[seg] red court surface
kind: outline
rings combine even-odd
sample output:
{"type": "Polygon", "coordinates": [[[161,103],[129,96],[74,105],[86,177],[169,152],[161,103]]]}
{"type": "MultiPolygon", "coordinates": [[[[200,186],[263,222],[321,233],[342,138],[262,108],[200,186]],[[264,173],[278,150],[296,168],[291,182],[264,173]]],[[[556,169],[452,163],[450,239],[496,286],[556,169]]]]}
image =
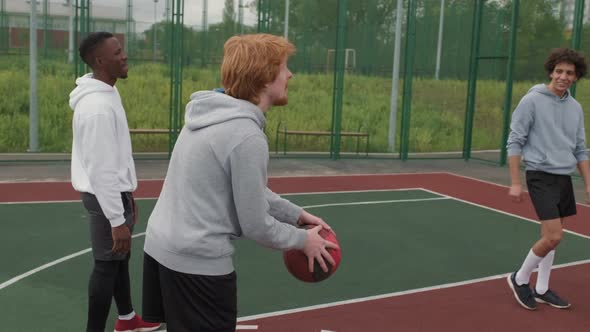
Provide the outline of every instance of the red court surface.
{"type": "MultiPolygon", "coordinates": [[[[509,289],[504,276],[493,276],[487,280],[438,289],[415,290],[402,295],[397,294],[387,297],[352,303],[326,304],[324,308],[304,308],[287,313],[273,313],[240,319],[240,325],[256,325],[257,331],[338,332],[413,331],[557,331],[590,331],[590,263],[557,268],[552,275],[551,283],[559,285],[560,292],[568,295],[573,308],[561,311],[542,304],[535,312],[528,311],[518,306],[509,289]]],[[[318,192],[418,188],[422,188],[518,216],[531,219],[537,218],[528,198],[520,204],[513,203],[509,200],[506,187],[449,173],[428,173],[424,174],[405,174],[311,177],[278,177],[269,179],[269,186],[278,193],[318,192]]],[[[0,202],[20,202],[78,200],[79,196],[67,182],[40,182],[36,183],[0,183],[0,202]]],[[[578,214],[565,224],[567,229],[585,236],[590,236],[590,207],[578,205],[578,214]]],[[[162,180],[141,181],[135,197],[142,198],[156,198],[160,192],[162,180]]]]}

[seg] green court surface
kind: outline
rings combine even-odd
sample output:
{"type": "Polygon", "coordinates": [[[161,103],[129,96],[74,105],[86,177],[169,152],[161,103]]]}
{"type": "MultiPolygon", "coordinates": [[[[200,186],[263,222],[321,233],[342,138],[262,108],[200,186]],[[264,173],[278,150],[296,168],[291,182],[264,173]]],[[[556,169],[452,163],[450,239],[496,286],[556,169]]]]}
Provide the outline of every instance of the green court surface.
{"type": "MultiPolygon", "coordinates": [[[[282,195],[328,221],[336,232],[343,252],[342,264],[332,278],[317,284],[303,283],[290,276],[284,267],[281,253],[261,247],[249,240],[238,241],[235,262],[238,278],[239,300],[239,316],[246,316],[389,293],[474,279],[511,272],[517,268],[539,234],[539,225],[530,221],[419,189],[357,192],[282,195]]],[[[80,202],[61,203],[0,204],[2,223],[0,259],[2,266],[0,277],[0,318],[4,331],[83,331],[86,317],[86,288],[91,265],[91,255],[88,251],[18,280],[12,279],[43,265],[87,249],[89,245],[85,211],[80,202]]],[[[136,310],[141,312],[141,293],[143,232],[155,200],[138,200],[141,220],[135,231],[131,269],[133,293],[136,310]]],[[[567,232],[554,263],[559,264],[589,259],[590,254],[590,240],[567,232]]],[[[113,302],[108,328],[112,328],[116,309],[113,302]]]]}

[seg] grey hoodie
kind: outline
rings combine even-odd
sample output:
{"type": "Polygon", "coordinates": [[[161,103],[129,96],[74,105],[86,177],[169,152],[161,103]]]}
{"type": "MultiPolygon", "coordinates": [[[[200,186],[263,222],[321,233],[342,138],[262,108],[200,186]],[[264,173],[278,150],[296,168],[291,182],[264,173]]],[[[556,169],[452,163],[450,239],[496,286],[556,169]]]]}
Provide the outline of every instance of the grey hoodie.
{"type": "Polygon", "coordinates": [[[570,174],[575,171],[576,165],[581,161],[589,159],[586,150],[584,120],[581,105],[568,92],[561,98],[549,90],[545,84],[537,84],[530,89],[522,99],[512,115],[511,131],[507,143],[508,156],[522,155],[527,170],[537,170],[555,174],[570,174]]]}
{"type": "Polygon", "coordinates": [[[294,227],[303,209],[276,195],[267,188],[268,145],[264,131],[265,119],[261,110],[254,104],[213,91],[195,92],[186,107],[185,123],[174,148],[162,191],[148,222],[144,250],[161,264],[173,270],[184,273],[206,275],[222,275],[230,273],[234,270],[232,259],[234,248],[231,242],[233,238],[247,237],[265,246],[276,249],[303,248],[307,235],[305,230],[294,227]]]}

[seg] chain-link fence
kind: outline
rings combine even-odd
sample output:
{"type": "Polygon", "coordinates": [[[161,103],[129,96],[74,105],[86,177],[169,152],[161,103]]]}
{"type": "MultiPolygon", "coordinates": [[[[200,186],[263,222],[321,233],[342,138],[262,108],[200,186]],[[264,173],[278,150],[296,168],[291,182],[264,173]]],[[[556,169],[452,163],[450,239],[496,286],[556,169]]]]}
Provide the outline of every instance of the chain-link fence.
{"type": "MultiPolygon", "coordinates": [[[[80,38],[93,31],[110,31],[119,39],[130,57],[130,79],[117,83],[128,115],[135,151],[168,151],[172,148],[176,132],[182,125],[182,113],[189,96],[194,91],[219,87],[224,42],[233,35],[260,32],[285,36],[297,46],[297,52],[288,62],[295,75],[289,85],[289,105],[269,111],[266,132],[272,152],[294,156],[300,153],[338,157],[382,156],[401,159],[422,157],[477,158],[503,163],[505,158],[503,150],[510,114],[518,101],[534,83],[548,82],[542,65],[550,49],[557,47],[574,47],[583,51],[590,47],[585,41],[588,5],[582,0],[322,0],[58,0],[37,0],[37,44],[39,75],[39,143],[42,151],[69,152],[71,142],[70,117],[67,100],[75,76],[88,70],[78,58],[76,49],[80,38]]],[[[29,125],[28,79],[22,74],[28,70],[31,1],[0,0],[0,60],[3,100],[0,105],[0,129],[4,133],[0,139],[0,152],[18,152],[27,150],[29,125]]],[[[588,86],[581,82],[576,89],[579,101],[585,106],[588,86]]]]}

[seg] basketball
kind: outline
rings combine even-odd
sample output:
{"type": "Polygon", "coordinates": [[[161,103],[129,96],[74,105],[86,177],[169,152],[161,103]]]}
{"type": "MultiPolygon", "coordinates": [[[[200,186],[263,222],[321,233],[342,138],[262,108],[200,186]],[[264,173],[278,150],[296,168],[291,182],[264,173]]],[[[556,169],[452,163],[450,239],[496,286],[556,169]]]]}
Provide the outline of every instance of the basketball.
{"type": "MultiPolygon", "coordinates": [[[[324,280],[331,276],[337,269],[341,260],[341,250],[337,249],[327,248],[327,250],[333,258],[336,264],[333,267],[326,259],[325,261],[328,268],[328,272],[324,272],[317,261],[314,259],[314,268],[312,274],[308,268],[308,259],[303,250],[294,249],[285,251],[283,253],[283,257],[284,263],[287,269],[293,276],[299,280],[312,283],[324,280]]],[[[334,232],[325,229],[321,229],[318,234],[326,240],[339,245],[339,243],[334,232]]],[[[305,228],[315,227],[309,225],[305,228]]]]}

